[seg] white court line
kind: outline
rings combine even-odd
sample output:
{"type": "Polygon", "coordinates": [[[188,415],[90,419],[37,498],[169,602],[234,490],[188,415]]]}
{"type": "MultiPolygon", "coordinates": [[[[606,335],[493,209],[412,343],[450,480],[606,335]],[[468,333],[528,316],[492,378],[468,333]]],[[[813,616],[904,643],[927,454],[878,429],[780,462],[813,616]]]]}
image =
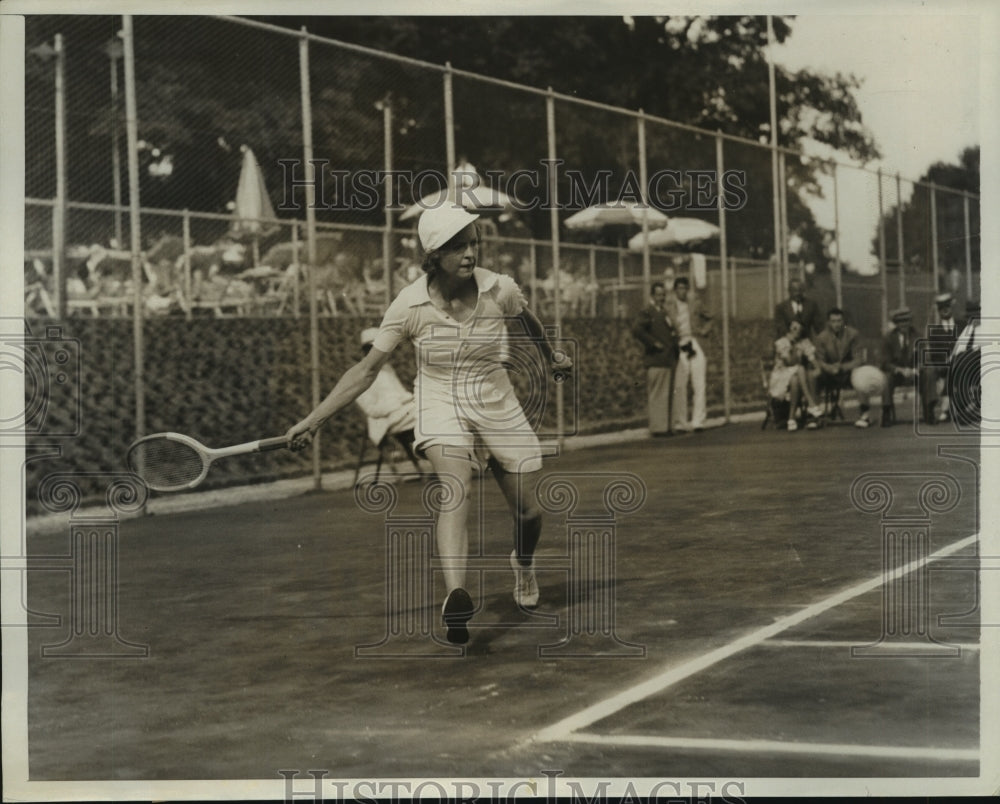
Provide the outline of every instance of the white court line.
{"type": "Polygon", "coordinates": [[[780,619],[769,625],[751,632],[736,640],[666,671],[648,680],[592,705],[536,733],[529,741],[545,742],[566,740],[572,734],[627,707],[661,691],[736,654],[761,643],[792,627],[819,615],[854,598],[879,588],[883,584],[914,571],[928,562],[951,554],[977,542],[979,534],[974,534],[941,549],[925,559],[915,561],[898,568],[887,575],[881,573],[872,579],[856,585],[780,619]]]}
{"type": "Polygon", "coordinates": [[[978,761],[980,757],[979,749],[964,749],[911,746],[893,746],[815,743],[795,743],[757,739],[745,740],[661,737],[653,735],[601,735],[585,733],[577,733],[563,738],[567,742],[622,746],[631,746],[754,753],[806,754],[930,761],[978,761]]]}
{"type": "MultiPolygon", "coordinates": [[[[842,648],[865,647],[866,643],[860,642],[825,640],[795,640],[767,639],[760,644],[779,647],[842,648]]],[[[905,650],[917,652],[922,651],[939,650],[943,644],[948,647],[956,647],[962,650],[975,651],[980,651],[980,644],[959,642],[926,643],[922,642],[904,643],[892,641],[885,644],[893,649],[905,650]]]]}

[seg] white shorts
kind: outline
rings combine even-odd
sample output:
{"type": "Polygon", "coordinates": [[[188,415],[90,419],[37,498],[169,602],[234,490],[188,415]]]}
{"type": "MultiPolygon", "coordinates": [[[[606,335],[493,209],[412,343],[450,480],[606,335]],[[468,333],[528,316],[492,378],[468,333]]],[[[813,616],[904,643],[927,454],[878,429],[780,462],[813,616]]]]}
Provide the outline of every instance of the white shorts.
{"type": "Polygon", "coordinates": [[[415,435],[415,449],[422,455],[429,446],[442,445],[450,447],[482,466],[491,455],[505,471],[512,473],[526,473],[540,470],[542,466],[541,446],[514,393],[510,391],[499,399],[486,402],[480,401],[474,406],[461,404],[454,399],[430,395],[420,396],[415,435]]]}

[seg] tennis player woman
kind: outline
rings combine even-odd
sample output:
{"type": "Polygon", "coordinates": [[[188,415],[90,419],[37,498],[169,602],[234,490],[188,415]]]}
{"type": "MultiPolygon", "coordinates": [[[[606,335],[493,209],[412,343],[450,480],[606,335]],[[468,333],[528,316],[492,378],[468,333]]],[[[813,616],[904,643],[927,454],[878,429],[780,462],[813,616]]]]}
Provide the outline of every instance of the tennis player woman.
{"type": "Polygon", "coordinates": [[[467,624],[476,608],[465,587],[468,546],[468,497],[473,470],[485,459],[512,512],[516,528],[511,563],[515,576],[514,598],[519,607],[534,608],[539,595],[532,559],[541,533],[541,513],[529,490],[542,464],[540,444],[519,403],[502,362],[506,319],[533,341],[556,374],[570,371],[572,363],[564,353],[553,349],[539,320],[528,308],[515,280],[477,266],[479,234],[475,215],[450,203],[422,212],[417,231],[424,254],[424,275],[403,289],[388,308],[369,354],[346,371],[322,403],[285,433],[293,449],[304,449],[324,422],[351,403],[370,386],[393,349],[406,337],[414,343],[417,359],[415,394],[418,408],[415,449],[431,461],[433,470],[460,504],[443,507],[436,516],[437,541],[447,588],[442,614],[449,641],[460,644],[469,641],[467,624]]]}

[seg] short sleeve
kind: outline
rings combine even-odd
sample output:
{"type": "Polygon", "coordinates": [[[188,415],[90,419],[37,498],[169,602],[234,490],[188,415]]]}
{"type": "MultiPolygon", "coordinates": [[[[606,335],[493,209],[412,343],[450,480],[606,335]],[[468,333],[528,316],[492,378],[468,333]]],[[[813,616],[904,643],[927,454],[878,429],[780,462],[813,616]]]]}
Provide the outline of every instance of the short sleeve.
{"type": "Polygon", "coordinates": [[[525,298],[520,288],[512,277],[504,274],[498,274],[497,289],[495,299],[503,314],[507,316],[514,316],[520,314],[527,305],[525,298]]]}
{"type": "Polygon", "coordinates": [[[380,325],[378,333],[373,343],[373,347],[383,352],[390,352],[406,337],[410,336],[407,326],[410,315],[411,308],[407,300],[407,295],[404,291],[395,298],[387,310],[380,325]]]}

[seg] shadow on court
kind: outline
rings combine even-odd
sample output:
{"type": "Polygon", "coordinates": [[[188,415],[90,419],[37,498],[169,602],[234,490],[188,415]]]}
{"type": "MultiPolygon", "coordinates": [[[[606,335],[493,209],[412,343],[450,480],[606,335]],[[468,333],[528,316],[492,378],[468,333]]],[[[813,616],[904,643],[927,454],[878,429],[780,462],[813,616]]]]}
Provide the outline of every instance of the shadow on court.
{"type": "MultiPolygon", "coordinates": [[[[31,779],[280,779],[279,769],[327,770],[329,778],[442,777],[539,777],[548,769],[573,777],[782,776],[976,776],[979,736],[978,589],[973,542],[941,562],[926,559],[977,532],[977,450],[966,446],[939,457],[940,445],[968,443],[955,436],[916,437],[909,427],[862,431],[846,425],[787,435],[748,424],[688,436],[590,449],[547,460],[542,476],[559,475],[576,496],[575,508],[553,493],[539,556],[540,607],[533,614],[519,610],[511,600],[511,526],[499,492],[489,479],[474,488],[470,592],[480,605],[464,655],[440,642],[441,572],[419,573],[421,535],[427,527],[421,484],[402,484],[389,529],[385,514],[362,510],[351,492],[342,491],[122,522],[117,569],[117,632],[124,641],[148,646],[148,657],[98,660],[41,655],[70,637],[72,592],[66,572],[30,572],[27,600],[32,612],[64,615],[59,624],[29,629],[29,742],[31,779]],[[638,495],[606,489],[624,476],[641,479],[638,495]],[[915,568],[896,580],[884,580],[884,561],[915,568]],[[959,647],[944,656],[934,645],[959,647]]],[[[31,537],[28,550],[36,556],[67,553],[67,533],[31,537]]]]}

